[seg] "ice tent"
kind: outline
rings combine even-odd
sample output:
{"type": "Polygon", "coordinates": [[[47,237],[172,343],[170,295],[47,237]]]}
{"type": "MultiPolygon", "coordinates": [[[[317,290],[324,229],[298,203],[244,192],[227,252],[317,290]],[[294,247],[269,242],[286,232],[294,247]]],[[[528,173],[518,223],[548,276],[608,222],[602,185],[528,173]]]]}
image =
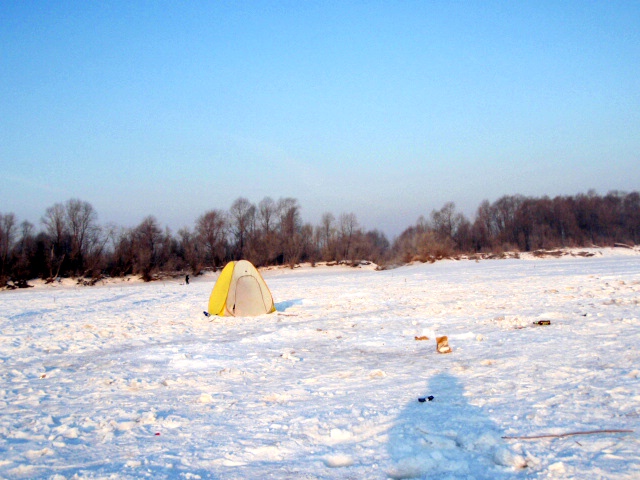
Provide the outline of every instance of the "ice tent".
{"type": "Polygon", "coordinates": [[[253,316],[271,313],[276,310],[271,293],[262,277],[253,264],[245,260],[229,262],[222,271],[214,287],[210,296],[208,310],[209,314],[223,316],[253,316]]]}

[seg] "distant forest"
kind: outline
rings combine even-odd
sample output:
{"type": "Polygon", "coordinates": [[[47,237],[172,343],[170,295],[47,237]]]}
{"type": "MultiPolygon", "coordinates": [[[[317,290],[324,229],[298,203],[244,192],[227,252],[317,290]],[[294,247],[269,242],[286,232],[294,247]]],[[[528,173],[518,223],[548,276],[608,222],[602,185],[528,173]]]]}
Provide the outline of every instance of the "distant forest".
{"type": "Polygon", "coordinates": [[[243,196],[234,201],[228,211],[215,209],[203,213],[192,228],[181,229],[175,234],[168,228],[162,228],[155,217],[149,216],[133,228],[98,224],[96,212],[90,203],[76,199],[48,207],[42,217],[40,231],[28,221],[19,222],[13,213],[0,214],[0,287],[26,287],[28,280],[39,278],[51,281],[60,277],[73,277],[88,285],[106,276],[138,275],[148,281],[164,274],[199,274],[208,269],[218,269],[230,260],[246,258],[258,266],[285,265],[293,266],[300,262],[346,262],[354,265],[365,260],[382,265],[392,265],[415,261],[430,261],[462,254],[520,252],[566,247],[605,246],[620,243],[635,245],[640,242],[640,194],[614,191],[602,196],[590,191],[579,195],[535,198],[518,195],[504,196],[492,203],[486,200],[481,203],[472,222],[456,210],[455,203],[447,203],[405,230],[392,243],[380,230],[363,230],[353,213],[334,214],[325,212],[318,226],[303,222],[298,201],[293,198],[283,198],[276,201],[268,196],[255,205],[243,196]]]}

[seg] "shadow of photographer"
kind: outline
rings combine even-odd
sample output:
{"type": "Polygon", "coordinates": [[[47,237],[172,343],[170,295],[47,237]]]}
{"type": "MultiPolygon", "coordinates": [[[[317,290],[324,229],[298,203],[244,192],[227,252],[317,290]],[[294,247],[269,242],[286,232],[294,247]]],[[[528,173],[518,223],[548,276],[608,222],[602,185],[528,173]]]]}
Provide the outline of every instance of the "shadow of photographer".
{"type": "Polygon", "coordinates": [[[407,405],[389,432],[388,450],[392,464],[388,472],[389,477],[397,479],[408,478],[496,479],[511,478],[526,465],[524,458],[511,450],[502,438],[498,427],[481,409],[468,403],[464,395],[464,388],[456,377],[443,372],[430,378],[425,396],[407,405]]]}

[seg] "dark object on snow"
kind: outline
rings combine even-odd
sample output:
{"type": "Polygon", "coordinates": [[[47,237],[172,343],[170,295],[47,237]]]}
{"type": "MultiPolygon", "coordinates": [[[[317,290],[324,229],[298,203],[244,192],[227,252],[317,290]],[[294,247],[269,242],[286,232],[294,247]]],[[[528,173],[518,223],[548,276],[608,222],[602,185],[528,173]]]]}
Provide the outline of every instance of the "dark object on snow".
{"type": "Polygon", "coordinates": [[[535,324],[533,325],[549,325],[551,324],[550,320],[541,320],[539,321],[532,322],[535,324]]]}
{"type": "Polygon", "coordinates": [[[211,316],[210,315],[207,311],[203,311],[203,314],[207,317],[211,316]]]}
{"type": "Polygon", "coordinates": [[[430,401],[434,400],[434,396],[429,396],[427,397],[422,397],[418,398],[418,401],[421,403],[423,403],[427,401],[427,400],[430,401]]]}
{"type": "Polygon", "coordinates": [[[26,280],[21,279],[19,280],[14,280],[13,283],[7,283],[5,287],[9,290],[29,288],[33,288],[33,285],[29,285],[26,280]]]}
{"type": "Polygon", "coordinates": [[[186,275],[186,276],[185,280],[187,285],[189,284],[189,275],[186,275]]]}

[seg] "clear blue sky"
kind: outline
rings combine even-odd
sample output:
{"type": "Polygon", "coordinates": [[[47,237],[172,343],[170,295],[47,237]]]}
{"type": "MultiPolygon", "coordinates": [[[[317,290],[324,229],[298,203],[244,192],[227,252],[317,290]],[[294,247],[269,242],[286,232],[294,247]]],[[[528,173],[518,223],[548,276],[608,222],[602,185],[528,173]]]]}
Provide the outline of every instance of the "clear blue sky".
{"type": "Polygon", "coordinates": [[[471,218],[480,202],[515,193],[537,196],[640,189],[640,1],[329,1],[325,2],[213,1],[4,1],[0,5],[0,211],[37,224],[47,207],[76,197],[93,204],[101,221],[132,227],[150,214],[173,229],[192,227],[197,216],[212,208],[227,209],[239,195],[257,203],[265,196],[298,198],[304,220],[317,224],[323,212],[354,212],[365,228],[379,228],[392,236],[450,200],[471,218]]]}

